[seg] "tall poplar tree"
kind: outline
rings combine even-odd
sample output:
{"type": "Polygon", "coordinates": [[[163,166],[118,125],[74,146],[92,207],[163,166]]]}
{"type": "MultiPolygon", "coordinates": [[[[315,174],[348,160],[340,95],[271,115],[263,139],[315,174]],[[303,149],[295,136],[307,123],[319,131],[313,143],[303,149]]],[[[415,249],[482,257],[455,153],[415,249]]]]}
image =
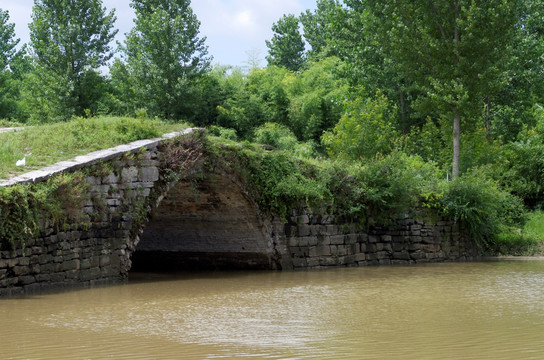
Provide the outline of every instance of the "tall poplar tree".
{"type": "Polygon", "coordinates": [[[422,111],[438,111],[441,117],[450,119],[453,130],[453,146],[452,169],[453,178],[459,176],[460,138],[462,121],[465,126],[473,126],[475,120],[481,117],[485,97],[498,92],[505,83],[506,68],[510,60],[516,32],[516,25],[521,18],[520,7],[521,0],[506,1],[500,0],[477,0],[473,1],[453,0],[438,0],[431,2],[424,0],[346,0],[347,4],[360,13],[371,14],[366,18],[371,22],[369,26],[378,36],[378,45],[382,47],[384,56],[392,63],[395,70],[410,82],[420,95],[412,105],[422,111]]]}
{"type": "Polygon", "coordinates": [[[118,30],[113,29],[116,18],[113,9],[107,14],[101,0],[35,0],[30,28],[31,45],[35,61],[35,68],[34,75],[29,80],[28,95],[36,97],[37,102],[30,99],[30,111],[45,117],[49,113],[50,118],[67,118],[74,114],[82,115],[86,107],[90,106],[88,93],[90,84],[87,80],[95,76],[92,72],[105,65],[113,55],[110,44],[118,30]],[[50,110],[43,112],[43,106],[47,104],[50,110]]]}
{"type": "Polygon", "coordinates": [[[13,67],[13,63],[17,57],[21,57],[22,51],[17,52],[16,47],[20,40],[15,38],[14,24],[9,22],[9,13],[0,9],[0,118],[8,118],[13,116],[15,104],[16,90],[13,83],[14,79],[12,68],[13,67]]]}
{"type": "Polygon", "coordinates": [[[269,65],[273,65],[283,67],[293,71],[298,71],[305,62],[304,55],[304,42],[299,30],[299,20],[292,14],[290,15],[285,15],[272,25],[272,29],[274,33],[273,37],[271,41],[266,40],[266,44],[269,49],[269,54],[266,58],[269,65]]]}
{"type": "Polygon", "coordinates": [[[198,38],[200,24],[190,5],[190,0],[132,0],[131,6],[135,9],[136,16],[134,28],[128,33],[123,49],[125,64],[117,63],[114,75],[124,76],[132,85],[126,92],[134,95],[133,106],[137,108],[145,108],[154,115],[169,119],[179,119],[183,117],[190,117],[198,100],[198,83],[205,71],[209,70],[210,60],[204,38],[198,38]]]}
{"type": "Polygon", "coordinates": [[[300,22],[302,23],[304,31],[304,38],[312,48],[308,53],[310,57],[314,57],[324,52],[328,55],[337,55],[330,47],[329,42],[334,35],[332,25],[334,14],[341,9],[338,0],[317,0],[316,4],[317,8],[312,12],[311,10],[307,10],[300,15],[300,22]]]}

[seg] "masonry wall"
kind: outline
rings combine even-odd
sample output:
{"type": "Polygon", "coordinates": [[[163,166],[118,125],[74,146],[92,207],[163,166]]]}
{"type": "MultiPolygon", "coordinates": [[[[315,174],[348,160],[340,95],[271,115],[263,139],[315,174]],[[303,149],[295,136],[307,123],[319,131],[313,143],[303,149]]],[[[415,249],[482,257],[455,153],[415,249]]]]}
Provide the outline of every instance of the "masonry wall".
{"type": "Polygon", "coordinates": [[[83,211],[83,216],[72,223],[56,226],[49,221],[41,222],[39,237],[26,239],[24,248],[20,245],[14,249],[4,243],[0,249],[0,295],[74,286],[80,287],[121,281],[125,279],[131,266],[131,256],[141,233],[140,224],[147,209],[141,207],[149,207],[148,200],[152,191],[158,191],[159,168],[158,151],[156,145],[134,154],[128,153],[104,163],[99,163],[91,166],[91,172],[104,174],[88,176],[84,179],[88,185],[87,199],[83,211]],[[104,173],[104,168],[111,171],[104,173]]]}
{"type": "Polygon", "coordinates": [[[274,229],[274,236],[278,244],[282,244],[281,249],[283,267],[296,269],[335,266],[403,265],[420,263],[454,261],[467,261],[479,259],[479,248],[460,229],[459,224],[442,219],[429,219],[422,215],[406,215],[400,218],[391,219],[390,224],[382,226],[339,221],[331,214],[311,214],[307,209],[294,211],[286,224],[276,222],[274,229]]]}
{"type": "Polygon", "coordinates": [[[337,266],[398,265],[428,262],[475,260],[478,256],[478,249],[460,230],[458,224],[440,219],[431,220],[421,216],[406,216],[392,220],[389,226],[368,225],[344,220],[326,212],[312,214],[306,209],[294,210],[288,219],[278,219],[262,212],[237,180],[225,173],[208,175],[200,182],[196,194],[192,183],[167,180],[161,169],[161,140],[135,144],[127,149],[99,156],[85,164],[88,190],[81,217],[61,226],[45,221],[41,224],[39,236],[27,239],[24,247],[14,248],[0,241],[0,296],[10,295],[55,288],[78,287],[125,281],[135,261],[151,265],[144,270],[155,270],[147,255],[155,255],[155,265],[170,260],[171,270],[196,267],[214,268],[297,269],[337,266]]]}

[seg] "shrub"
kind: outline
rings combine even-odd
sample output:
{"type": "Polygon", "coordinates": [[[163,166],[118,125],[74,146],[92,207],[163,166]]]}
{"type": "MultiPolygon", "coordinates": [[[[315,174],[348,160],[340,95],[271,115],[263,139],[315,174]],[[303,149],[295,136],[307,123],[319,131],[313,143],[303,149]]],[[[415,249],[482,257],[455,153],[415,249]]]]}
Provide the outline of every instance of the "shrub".
{"type": "Polygon", "coordinates": [[[253,141],[260,144],[266,144],[272,146],[281,150],[287,150],[294,149],[298,142],[297,139],[291,130],[285,126],[277,123],[266,123],[256,129],[253,141]]]}
{"type": "Polygon", "coordinates": [[[238,138],[237,133],[235,129],[226,128],[219,126],[213,125],[208,128],[209,133],[213,135],[224,139],[233,140],[237,140],[238,138]]]}
{"type": "Polygon", "coordinates": [[[362,166],[359,176],[366,189],[366,200],[369,212],[374,216],[384,219],[391,215],[407,212],[419,206],[424,194],[438,191],[437,187],[440,182],[442,175],[439,169],[432,163],[425,162],[418,156],[411,156],[399,151],[394,151],[389,155],[377,159],[362,166]]]}
{"type": "Polygon", "coordinates": [[[322,141],[330,156],[353,160],[368,159],[374,158],[377,154],[386,155],[390,153],[394,148],[395,140],[400,137],[388,117],[389,103],[383,95],[379,95],[375,100],[369,99],[357,99],[347,104],[345,113],[341,118],[332,131],[325,132],[322,137],[322,141]]]}
{"type": "Polygon", "coordinates": [[[482,247],[491,247],[501,230],[523,222],[525,213],[521,200],[515,196],[503,190],[492,180],[483,176],[477,172],[470,172],[448,184],[441,200],[444,214],[457,221],[461,221],[469,232],[482,247]]]}

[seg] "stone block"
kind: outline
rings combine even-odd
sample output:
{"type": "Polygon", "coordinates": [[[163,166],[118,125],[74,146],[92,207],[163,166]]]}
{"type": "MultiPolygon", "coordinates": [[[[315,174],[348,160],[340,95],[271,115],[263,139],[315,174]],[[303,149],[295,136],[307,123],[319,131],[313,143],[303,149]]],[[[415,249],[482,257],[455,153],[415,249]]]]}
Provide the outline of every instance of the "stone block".
{"type": "Polygon", "coordinates": [[[299,258],[308,257],[310,252],[310,248],[308,247],[293,247],[290,249],[291,255],[292,257],[299,258]]]}
{"type": "Polygon", "coordinates": [[[86,183],[92,185],[100,185],[101,183],[101,179],[98,177],[92,176],[88,176],[86,179],[86,183]]]}
{"type": "Polygon", "coordinates": [[[92,269],[81,270],[79,274],[79,280],[82,281],[86,281],[95,280],[101,277],[101,273],[100,268],[90,268],[92,269]]]}
{"type": "Polygon", "coordinates": [[[302,224],[304,225],[297,226],[296,235],[300,237],[309,236],[311,232],[311,229],[309,225],[307,224],[302,224]]]}
{"type": "Polygon", "coordinates": [[[297,268],[303,267],[307,267],[308,265],[307,260],[304,258],[294,258],[293,260],[292,258],[293,267],[299,267],[297,268]]]}
{"type": "Polygon", "coordinates": [[[64,272],[72,270],[76,270],[80,268],[80,260],[75,259],[73,260],[61,262],[61,271],[65,271],[64,272]]]}
{"type": "Polygon", "coordinates": [[[338,256],[345,256],[349,254],[349,250],[350,246],[348,245],[338,245],[337,247],[338,251],[337,249],[338,256]]]}
{"type": "Polygon", "coordinates": [[[319,236],[317,237],[318,241],[318,245],[330,245],[331,243],[331,241],[330,236],[325,235],[323,236],[319,236]]]}
{"type": "Polygon", "coordinates": [[[338,234],[338,230],[336,225],[325,225],[324,234],[327,235],[336,235],[338,234]]]}
{"type": "Polygon", "coordinates": [[[356,254],[361,252],[361,245],[359,243],[355,243],[350,245],[350,253],[352,254],[356,254]]]}
{"type": "Polygon", "coordinates": [[[28,266],[16,266],[12,268],[13,274],[16,276],[21,276],[30,274],[30,267],[28,266]]]}
{"type": "Polygon", "coordinates": [[[64,273],[67,280],[74,281],[78,279],[79,277],[79,270],[71,270],[64,272],[64,273]]]}
{"type": "Polygon", "coordinates": [[[19,283],[24,286],[32,284],[36,282],[36,280],[35,276],[31,275],[25,275],[27,276],[22,276],[18,277],[19,283]]]}
{"type": "Polygon", "coordinates": [[[340,265],[338,258],[328,256],[324,256],[319,258],[319,262],[320,266],[336,266],[340,265]]]}
{"type": "Polygon", "coordinates": [[[413,260],[418,261],[426,258],[426,254],[424,252],[418,251],[416,252],[410,253],[410,258],[413,260]]]}
{"type": "Polygon", "coordinates": [[[404,251],[405,252],[397,252],[393,253],[393,259],[398,260],[410,260],[410,255],[408,252],[404,251]]]}
{"type": "Polygon", "coordinates": [[[63,282],[66,278],[66,274],[64,273],[55,273],[50,275],[51,279],[51,282],[56,283],[63,282]]]}
{"type": "Polygon", "coordinates": [[[340,245],[345,243],[345,236],[343,235],[334,235],[330,236],[330,243],[333,245],[340,245]]]}
{"type": "Polygon", "coordinates": [[[120,180],[120,178],[119,176],[112,173],[102,177],[101,181],[103,185],[104,184],[118,184],[120,180]]]}
{"type": "Polygon", "coordinates": [[[308,259],[307,260],[307,266],[310,268],[314,268],[319,266],[320,264],[320,262],[319,258],[310,258],[308,259]]]}
{"type": "Polygon", "coordinates": [[[51,275],[49,274],[37,274],[35,277],[37,282],[51,282],[51,275]]]}
{"type": "Polygon", "coordinates": [[[121,174],[121,181],[125,183],[136,182],[138,179],[139,170],[137,167],[131,166],[130,167],[126,167],[122,169],[121,174]]]}
{"type": "Polygon", "coordinates": [[[110,256],[108,255],[101,255],[99,259],[100,268],[101,267],[106,267],[110,265],[111,261],[110,256]]]}
{"type": "Polygon", "coordinates": [[[357,262],[366,261],[367,259],[367,255],[363,253],[358,253],[360,254],[355,254],[354,256],[354,260],[357,262]]]}
{"type": "Polygon", "coordinates": [[[292,237],[288,238],[288,245],[291,247],[295,247],[300,246],[299,239],[298,237],[292,237]]]}
{"type": "Polygon", "coordinates": [[[118,199],[107,199],[106,202],[107,206],[114,207],[120,206],[122,205],[122,201],[118,199]]]}
{"type": "Polygon", "coordinates": [[[304,214],[305,215],[293,216],[290,219],[291,223],[298,225],[307,224],[311,223],[310,222],[310,219],[308,215],[304,214]]]}
{"type": "Polygon", "coordinates": [[[351,234],[345,235],[345,243],[348,244],[355,244],[357,243],[359,238],[359,234],[355,233],[353,233],[351,234]]]}
{"type": "Polygon", "coordinates": [[[311,247],[310,248],[309,256],[312,257],[330,256],[331,254],[331,247],[327,245],[319,245],[321,246],[311,247]]]}

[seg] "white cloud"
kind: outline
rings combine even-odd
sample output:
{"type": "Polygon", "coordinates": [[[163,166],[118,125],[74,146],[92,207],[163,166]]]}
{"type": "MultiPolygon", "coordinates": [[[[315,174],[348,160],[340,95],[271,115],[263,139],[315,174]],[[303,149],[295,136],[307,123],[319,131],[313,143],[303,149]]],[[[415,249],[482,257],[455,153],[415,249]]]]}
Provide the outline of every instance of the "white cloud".
{"type": "MultiPolygon", "coordinates": [[[[214,56],[215,61],[223,64],[242,65],[248,58],[247,52],[260,54],[264,60],[267,51],[265,41],[272,37],[272,26],[282,15],[291,13],[297,15],[309,7],[315,8],[315,0],[192,0],[191,5],[201,23],[200,32],[202,36],[206,36],[210,54],[214,56]]],[[[31,21],[31,14],[34,0],[1,0],[1,9],[10,10],[10,22],[16,24],[17,37],[21,38],[21,42],[25,43],[30,40],[29,36],[28,25],[31,21]]],[[[115,40],[122,41],[125,34],[132,28],[134,12],[129,6],[130,0],[103,0],[104,6],[108,9],[116,8],[117,21],[115,26],[120,30],[115,40]]]]}
{"type": "Polygon", "coordinates": [[[192,6],[201,23],[201,34],[207,37],[207,42],[210,51],[215,57],[215,61],[219,63],[241,65],[248,59],[247,53],[259,53],[263,58],[267,51],[265,41],[272,37],[272,25],[284,14],[291,14],[299,15],[305,8],[302,3],[315,7],[315,0],[276,0],[272,1],[268,0],[193,0],[192,6]]]}

